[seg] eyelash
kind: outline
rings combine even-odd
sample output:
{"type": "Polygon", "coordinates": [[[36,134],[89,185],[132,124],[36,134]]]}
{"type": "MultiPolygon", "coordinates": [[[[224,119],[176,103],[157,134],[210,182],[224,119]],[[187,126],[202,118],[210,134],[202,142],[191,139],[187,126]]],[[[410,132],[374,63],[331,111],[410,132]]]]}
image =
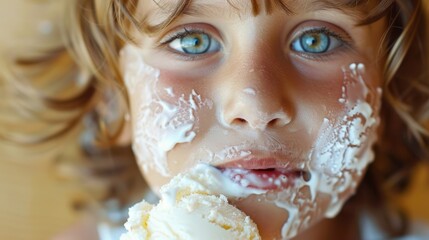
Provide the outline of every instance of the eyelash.
{"type": "MultiPolygon", "coordinates": [[[[340,53],[346,49],[348,49],[352,46],[350,38],[347,33],[339,34],[333,31],[328,28],[323,26],[324,27],[310,27],[306,30],[302,30],[292,41],[289,45],[289,47],[295,54],[308,59],[312,60],[321,61],[328,60],[332,55],[340,53]],[[334,49],[336,51],[330,51],[322,53],[300,52],[294,51],[292,48],[292,43],[300,38],[306,34],[310,34],[313,33],[321,33],[325,34],[329,37],[332,37],[338,40],[342,45],[334,49]]],[[[178,39],[186,37],[192,34],[205,34],[209,36],[217,41],[210,33],[199,28],[195,28],[183,27],[182,29],[166,35],[160,42],[158,47],[166,48],[169,52],[173,54],[177,57],[178,56],[184,60],[190,61],[197,60],[201,58],[205,57],[206,54],[189,54],[177,51],[171,48],[169,44],[178,39]]]]}
{"type": "Polygon", "coordinates": [[[194,28],[184,27],[182,29],[166,35],[160,42],[158,47],[160,47],[168,49],[170,53],[175,54],[176,58],[178,56],[183,59],[188,61],[197,60],[204,57],[210,53],[202,54],[189,54],[177,51],[173,49],[169,46],[173,41],[184,38],[193,34],[204,34],[216,41],[218,41],[217,39],[212,36],[214,35],[204,30],[198,28],[194,28]]]}
{"type": "Polygon", "coordinates": [[[194,30],[189,30],[185,27],[180,31],[178,31],[171,34],[169,34],[165,37],[163,38],[167,40],[161,40],[160,45],[166,45],[177,39],[182,38],[190,34],[195,33],[202,33],[206,34],[204,31],[200,30],[192,29],[194,30]]]}
{"type": "Polygon", "coordinates": [[[349,36],[345,33],[343,34],[339,34],[335,32],[324,26],[322,27],[310,27],[306,30],[302,30],[291,42],[288,46],[294,53],[300,56],[313,60],[323,61],[326,60],[333,55],[340,53],[346,49],[350,49],[352,47],[352,43],[349,36]],[[300,52],[295,51],[291,48],[293,43],[298,40],[306,34],[311,34],[314,33],[321,33],[325,34],[329,37],[333,37],[338,40],[342,45],[336,48],[335,47],[335,51],[330,51],[322,53],[300,52]]]}

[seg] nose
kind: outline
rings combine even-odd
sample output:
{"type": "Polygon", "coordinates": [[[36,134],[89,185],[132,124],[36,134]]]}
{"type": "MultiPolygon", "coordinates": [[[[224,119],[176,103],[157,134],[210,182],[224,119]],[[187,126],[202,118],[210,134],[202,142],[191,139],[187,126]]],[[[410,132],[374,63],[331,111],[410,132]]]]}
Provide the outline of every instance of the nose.
{"type": "Polygon", "coordinates": [[[259,67],[243,67],[235,72],[229,79],[225,79],[224,100],[221,111],[221,121],[226,127],[233,128],[247,128],[257,130],[264,130],[284,127],[292,121],[292,113],[293,111],[287,88],[285,88],[285,81],[279,73],[279,69],[275,70],[260,65],[259,67]]]}

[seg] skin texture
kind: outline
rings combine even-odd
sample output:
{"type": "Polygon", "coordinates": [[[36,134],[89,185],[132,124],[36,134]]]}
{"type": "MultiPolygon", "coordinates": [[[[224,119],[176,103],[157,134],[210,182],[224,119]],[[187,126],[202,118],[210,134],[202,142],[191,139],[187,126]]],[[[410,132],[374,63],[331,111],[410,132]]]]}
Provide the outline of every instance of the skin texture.
{"type": "MultiPolygon", "coordinates": [[[[137,34],[137,46],[126,45],[120,54],[124,77],[130,97],[134,150],[143,174],[154,191],[178,173],[183,172],[201,162],[217,166],[227,166],[238,160],[245,163],[247,169],[267,168],[267,161],[275,159],[275,167],[312,174],[310,179],[286,177],[295,183],[265,193],[231,200],[257,223],[263,239],[291,238],[318,222],[325,217],[334,217],[359,183],[368,163],[372,162],[371,146],[375,139],[380,97],[381,71],[377,56],[385,26],[383,20],[364,26],[356,26],[359,19],[338,9],[323,9],[310,2],[301,6],[294,6],[295,15],[288,15],[279,9],[268,15],[263,13],[256,17],[252,16],[250,2],[239,4],[235,10],[225,1],[194,1],[199,4],[213,3],[204,14],[194,16],[183,15],[165,29],[152,35],[137,34]],[[177,33],[192,32],[205,33],[215,39],[208,52],[201,54],[184,54],[178,47],[177,33]],[[297,41],[303,33],[312,29],[326,29],[331,37],[331,47],[325,53],[308,53],[297,47],[297,41]]],[[[151,1],[140,1],[137,13],[154,25],[163,19],[163,13],[158,5],[151,1]]],[[[169,9],[167,5],[175,1],[160,1],[167,14],[169,9]]]]}

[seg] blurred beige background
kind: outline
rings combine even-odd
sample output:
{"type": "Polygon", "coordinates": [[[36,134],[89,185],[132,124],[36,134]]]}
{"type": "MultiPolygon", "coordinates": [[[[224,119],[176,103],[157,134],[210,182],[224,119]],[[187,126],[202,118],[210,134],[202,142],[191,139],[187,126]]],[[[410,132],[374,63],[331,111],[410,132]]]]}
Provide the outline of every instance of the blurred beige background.
{"type": "MultiPolygon", "coordinates": [[[[50,239],[56,234],[66,229],[81,217],[77,212],[73,210],[73,206],[80,201],[88,197],[76,183],[68,178],[58,174],[58,170],[53,162],[60,161],[76,160],[81,159],[76,143],[71,142],[54,150],[45,151],[25,158],[20,157],[22,150],[6,145],[0,145],[0,239],[18,240],[39,239],[50,239]]],[[[6,34],[0,34],[0,52],[14,56],[37,56],[45,49],[55,48],[62,45],[59,33],[61,18],[66,10],[65,3],[72,0],[0,0],[0,26],[6,34]]],[[[408,210],[411,216],[416,219],[426,219],[429,223],[429,209],[427,205],[429,198],[429,167],[422,165],[414,178],[414,184],[407,194],[398,199],[408,210]]],[[[3,112],[0,116],[7,114],[3,112]]]]}
{"type": "MultiPolygon", "coordinates": [[[[0,143],[0,239],[19,240],[27,240],[50,239],[55,234],[73,224],[79,216],[73,209],[73,205],[86,197],[84,193],[75,182],[66,177],[59,175],[54,161],[64,161],[65,156],[71,159],[79,159],[79,153],[73,144],[61,146],[54,150],[45,150],[28,155],[21,149],[0,143]]],[[[64,15],[66,3],[74,0],[0,0],[0,28],[4,31],[0,35],[0,54],[11,58],[18,57],[37,58],[46,50],[60,48],[63,44],[60,37],[61,19],[64,15]]],[[[0,118],[9,117],[8,112],[0,112],[0,118]]]]}

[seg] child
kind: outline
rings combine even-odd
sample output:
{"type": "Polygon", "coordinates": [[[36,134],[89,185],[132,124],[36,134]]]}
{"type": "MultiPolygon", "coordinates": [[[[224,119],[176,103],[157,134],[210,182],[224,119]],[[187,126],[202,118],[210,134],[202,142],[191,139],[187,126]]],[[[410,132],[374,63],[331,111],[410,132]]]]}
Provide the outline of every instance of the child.
{"type": "Polygon", "coordinates": [[[265,192],[230,201],[254,220],[263,239],[367,239],[366,223],[371,222],[383,239],[406,234],[406,220],[389,204],[390,188],[402,183],[410,169],[425,157],[427,131],[423,126],[427,119],[428,85],[424,15],[420,0],[405,1],[332,1],[328,0],[284,1],[173,1],[169,0],[151,1],[100,1],[80,0],[74,7],[69,17],[67,33],[70,40],[70,47],[82,71],[89,75],[80,84],[87,94],[81,100],[88,104],[83,113],[92,111],[100,130],[96,147],[105,148],[119,139],[132,139],[137,162],[149,186],[155,192],[177,174],[188,170],[199,163],[210,164],[241,186],[265,192]],[[131,137],[125,129],[131,125],[131,137]],[[356,196],[346,202],[357,190],[356,196]]]}

